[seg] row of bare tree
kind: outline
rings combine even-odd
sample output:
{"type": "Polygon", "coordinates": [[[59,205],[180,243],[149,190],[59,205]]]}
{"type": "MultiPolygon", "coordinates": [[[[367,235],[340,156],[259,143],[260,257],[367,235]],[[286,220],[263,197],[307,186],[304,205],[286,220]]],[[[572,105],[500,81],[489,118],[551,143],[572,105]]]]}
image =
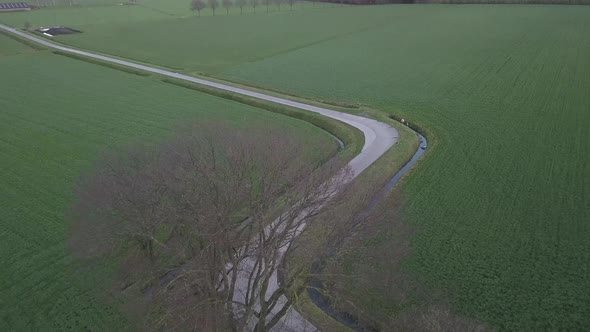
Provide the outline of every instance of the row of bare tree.
{"type": "Polygon", "coordinates": [[[180,131],[174,139],[155,147],[134,147],[106,154],[92,171],[83,176],[76,192],[78,198],[72,213],[71,249],[91,264],[98,257],[118,261],[122,271],[114,281],[114,296],[125,296],[138,316],[150,318],[142,321],[141,329],[190,330],[209,331],[244,330],[267,331],[285,321],[297,296],[304,288],[310,276],[311,263],[337,254],[348,238],[355,235],[362,224],[353,216],[368,202],[361,192],[348,192],[349,175],[346,167],[337,157],[322,165],[305,162],[306,145],[301,141],[264,128],[237,129],[209,123],[180,131]],[[307,258],[290,265],[287,273],[283,259],[286,250],[304,245],[307,258]],[[296,235],[306,232],[312,220],[317,226],[308,243],[293,242],[296,235]]]}
{"type": "MultiPolygon", "coordinates": [[[[243,14],[243,9],[248,6],[252,7],[253,11],[256,12],[256,8],[261,4],[265,6],[268,13],[270,6],[274,3],[277,7],[280,12],[282,4],[286,2],[289,6],[291,10],[292,9],[297,0],[221,0],[221,6],[226,9],[227,16],[229,15],[229,11],[231,7],[235,6],[240,8],[240,14],[243,14]]],[[[200,17],[201,10],[202,10],[208,7],[212,10],[214,16],[217,8],[219,8],[220,4],[219,0],[192,0],[190,4],[191,10],[197,12],[200,17]]]]}

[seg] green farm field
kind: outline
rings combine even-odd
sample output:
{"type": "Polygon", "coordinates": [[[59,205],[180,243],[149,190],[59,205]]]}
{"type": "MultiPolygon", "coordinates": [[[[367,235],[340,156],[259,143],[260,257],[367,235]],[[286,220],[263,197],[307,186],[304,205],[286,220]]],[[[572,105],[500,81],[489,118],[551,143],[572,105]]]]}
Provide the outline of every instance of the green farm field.
{"type": "MultiPolygon", "coordinates": [[[[434,146],[427,158],[402,187],[407,199],[406,216],[417,229],[412,241],[413,253],[406,263],[407,269],[424,278],[433,288],[443,289],[459,312],[507,330],[584,330],[590,328],[590,243],[590,117],[590,7],[542,6],[454,6],[410,7],[390,6],[378,10],[391,12],[390,23],[253,62],[232,66],[220,74],[225,78],[314,98],[367,104],[408,119],[424,128],[434,146]]],[[[395,311],[391,307],[377,305],[388,301],[386,294],[373,294],[382,301],[364,301],[376,304],[368,310],[395,311]]],[[[372,292],[360,288],[358,297],[365,297],[372,292]]]]}
{"type": "Polygon", "coordinates": [[[12,39],[2,36],[0,39],[0,57],[22,54],[31,53],[35,50],[27,46],[12,39]]]}
{"type": "MultiPolygon", "coordinates": [[[[80,0],[77,6],[64,6],[46,7],[26,12],[16,12],[0,16],[0,22],[22,28],[27,21],[34,27],[61,25],[80,29],[85,32],[95,33],[110,26],[133,23],[142,23],[146,26],[157,21],[186,20],[198,19],[197,13],[190,10],[190,2],[183,0],[140,0],[137,5],[119,5],[123,1],[111,0],[80,0]]],[[[282,15],[288,12],[289,6],[283,2],[280,13],[276,5],[269,5],[267,14],[266,6],[259,4],[255,10],[249,5],[244,7],[242,13],[246,16],[258,15],[282,15]]],[[[294,8],[293,12],[305,9],[317,11],[334,8],[334,4],[316,4],[299,2],[294,8]]],[[[216,12],[217,17],[227,16],[226,9],[220,5],[216,12]]],[[[229,9],[230,16],[240,16],[240,9],[234,6],[229,9]]],[[[213,15],[211,9],[205,8],[200,12],[204,19],[213,15]]],[[[237,30],[235,33],[239,35],[241,31],[237,30]]],[[[1,2],[11,2],[3,0],[1,2]]]]}
{"type": "MultiPolygon", "coordinates": [[[[506,330],[584,330],[590,328],[590,246],[588,240],[590,232],[590,7],[540,6],[392,6],[359,10],[358,18],[382,15],[389,10],[390,21],[368,30],[350,34],[257,61],[231,66],[220,74],[225,78],[314,98],[367,104],[408,119],[424,128],[434,146],[427,158],[402,187],[407,199],[406,216],[417,229],[412,241],[413,253],[404,266],[436,289],[443,289],[459,312],[506,330]]],[[[387,295],[360,288],[356,293],[358,298],[373,296],[366,302],[383,317],[396,311],[395,304],[388,304],[387,295]]],[[[358,271],[370,269],[360,261],[358,271]]]]}
{"type": "MultiPolygon", "coordinates": [[[[401,186],[406,201],[405,214],[416,230],[412,240],[413,253],[404,263],[405,269],[434,289],[443,290],[457,311],[505,330],[587,330],[590,326],[590,166],[590,6],[496,5],[428,5],[310,8],[300,10],[228,16],[184,17],[191,13],[175,2],[171,6],[172,15],[156,15],[142,7],[110,10],[128,10],[136,12],[130,22],[102,17],[96,21],[66,15],[58,21],[44,11],[0,17],[0,21],[19,26],[29,17],[34,26],[51,24],[70,25],[85,33],[55,38],[62,43],[170,67],[189,73],[199,73],[310,98],[371,106],[418,124],[427,134],[431,148],[426,158],[401,186]]],[[[395,314],[395,304],[388,303],[387,294],[376,294],[369,289],[351,290],[355,297],[373,297],[360,302],[384,304],[370,308],[378,318],[395,314]]],[[[360,261],[356,270],[368,269],[360,261]]]]}
{"type": "Polygon", "coordinates": [[[95,270],[79,266],[69,253],[66,244],[68,226],[64,217],[73,201],[73,187],[83,169],[88,169],[104,150],[137,142],[155,143],[171,135],[179,124],[201,121],[223,122],[235,127],[276,129],[287,135],[304,139],[310,147],[305,157],[315,160],[337,152],[338,146],[331,136],[307,123],[175,86],[147,77],[142,77],[56,55],[46,51],[35,51],[7,37],[0,35],[0,153],[0,266],[0,331],[52,330],[56,331],[109,330],[123,330],[127,323],[113,303],[107,303],[99,293],[104,291],[111,270],[107,264],[95,270]]]}

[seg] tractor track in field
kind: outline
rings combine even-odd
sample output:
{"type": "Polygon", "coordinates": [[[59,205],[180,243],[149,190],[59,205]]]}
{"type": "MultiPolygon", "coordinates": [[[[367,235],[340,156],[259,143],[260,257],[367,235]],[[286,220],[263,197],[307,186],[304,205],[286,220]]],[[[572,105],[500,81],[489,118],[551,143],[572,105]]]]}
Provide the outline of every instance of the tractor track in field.
{"type": "MultiPolygon", "coordinates": [[[[387,124],[373,119],[336,111],[266,94],[239,88],[154,67],[149,66],[60,45],[31,35],[5,25],[0,24],[0,29],[25,39],[55,50],[115,64],[190,82],[278,104],[316,113],[347,124],[361,131],[364,136],[364,145],[360,153],[353,158],[348,164],[352,172],[352,178],[356,177],[376,161],[399,140],[399,136],[397,130],[387,124]]],[[[276,327],[282,331],[317,331],[317,328],[310,323],[293,308],[289,312],[276,327]]],[[[278,287],[275,277],[275,285],[268,288],[272,291],[278,287]]],[[[399,171],[396,176],[400,175],[399,171]]]]}

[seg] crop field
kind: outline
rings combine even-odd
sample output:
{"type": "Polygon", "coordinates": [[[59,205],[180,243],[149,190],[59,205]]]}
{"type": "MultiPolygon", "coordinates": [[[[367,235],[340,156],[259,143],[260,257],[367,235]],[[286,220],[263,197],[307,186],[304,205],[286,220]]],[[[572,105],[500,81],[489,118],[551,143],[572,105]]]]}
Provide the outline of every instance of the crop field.
{"type": "MultiPolygon", "coordinates": [[[[109,27],[109,26],[124,29],[124,25],[131,23],[142,23],[146,26],[157,21],[184,20],[198,20],[197,13],[190,10],[190,2],[185,0],[140,0],[137,5],[118,5],[125,1],[109,0],[80,0],[77,6],[64,6],[46,7],[36,10],[12,13],[0,16],[0,23],[8,24],[21,28],[28,22],[34,27],[59,25],[79,28],[83,31],[93,33],[109,27]]],[[[264,15],[281,15],[289,12],[287,3],[283,3],[280,13],[277,6],[271,4],[268,8],[260,3],[255,10],[249,5],[243,6],[242,15],[251,16],[257,13],[264,15]]],[[[319,11],[336,7],[332,4],[300,3],[293,7],[293,12],[301,11],[307,9],[319,11]]],[[[220,5],[215,12],[218,17],[227,17],[226,9],[222,7],[220,1],[220,5]]],[[[229,11],[230,16],[240,16],[240,8],[233,6],[229,11]]],[[[211,9],[206,8],[201,11],[204,20],[209,16],[213,16],[211,9]]],[[[240,34],[238,30],[233,33],[240,34]]]]}
{"type": "MultiPolygon", "coordinates": [[[[77,18],[63,18],[85,33],[57,38],[60,42],[175,68],[190,73],[200,73],[307,97],[368,105],[410,120],[425,130],[432,148],[417,170],[401,185],[407,202],[404,212],[416,231],[412,239],[413,254],[404,263],[405,269],[424,280],[428,285],[445,291],[457,311],[506,330],[587,330],[590,326],[590,245],[590,205],[590,6],[401,5],[397,6],[341,7],[226,16],[181,18],[173,15],[151,18],[141,13],[133,21],[97,24],[77,18]]],[[[20,26],[23,16],[1,16],[0,20],[20,26]]],[[[46,24],[40,10],[37,25],[46,24]]],[[[375,307],[386,315],[389,306],[375,307]]],[[[372,294],[366,289],[357,294],[372,294]]]]}
{"type": "Polygon", "coordinates": [[[56,40],[76,46],[166,66],[183,70],[189,73],[218,73],[232,66],[255,61],[285,53],[353,33],[366,30],[384,24],[392,19],[391,15],[376,11],[371,19],[358,20],[358,13],[346,7],[326,8],[311,8],[309,4],[305,4],[307,10],[299,10],[267,13],[263,12],[256,15],[222,15],[212,17],[179,16],[179,12],[173,16],[165,15],[160,12],[151,11],[145,7],[101,7],[97,8],[87,7],[60,10],[56,9],[34,11],[17,15],[0,17],[0,21],[21,28],[27,20],[34,26],[62,25],[81,30],[83,34],[60,36],[56,40]],[[187,34],[191,35],[194,31],[194,38],[186,38],[187,34]],[[334,13],[339,15],[340,19],[334,20],[334,13]],[[202,33],[210,30],[214,33],[202,33]],[[158,44],[157,48],[153,47],[154,43],[158,44]]]}
{"type": "Polygon", "coordinates": [[[30,53],[34,51],[33,49],[27,46],[12,39],[0,35],[0,57],[21,54],[26,53],[30,53]]]}
{"type": "Polygon", "coordinates": [[[433,7],[429,14],[408,8],[406,18],[393,19],[390,24],[229,69],[223,73],[224,77],[313,97],[371,104],[417,122],[427,129],[435,146],[429,157],[403,187],[407,195],[407,216],[419,228],[413,240],[414,254],[408,262],[409,268],[423,276],[436,287],[447,290],[460,311],[505,329],[587,329],[590,325],[590,265],[590,250],[587,239],[590,234],[590,208],[588,201],[590,186],[590,56],[590,7],[433,7]]]}
{"type": "Polygon", "coordinates": [[[392,16],[407,14],[391,20],[389,24],[232,68],[222,72],[224,77],[311,97],[369,104],[414,121],[426,128],[435,147],[428,158],[402,188],[406,194],[408,219],[418,228],[413,239],[414,254],[407,263],[409,269],[424,277],[435,287],[446,290],[459,310],[501,328],[512,330],[539,330],[552,329],[583,330],[590,327],[590,247],[587,240],[590,235],[590,55],[590,7],[512,6],[429,7],[430,11],[391,6],[392,16]]]}
{"type": "Polygon", "coordinates": [[[279,129],[287,135],[301,137],[309,142],[310,150],[305,156],[311,160],[334,153],[338,147],[330,136],[307,123],[178,87],[149,78],[129,74],[42,51],[35,52],[0,34],[0,92],[0,230],[0,331],[47,330],[68,331],[121,329],[126,324],[121,315],[98,295],[97,290],[109,276],[108,264],[97,270],[79,267],[68,253],[66,242],[68,227],[64,217],[72,201],[72,188],[82,169],[88,168],[104,149],[139,141],[156,142],[170,134],[177,125],[192,121],[224,121],[230,126],[262,126],[269,129],[279,129]]]}
{"type": "Polygon", "coordinates": [[[407,263],[409,269],[422,276],[435,287],[446,291],[460,312],[509,330],[541,330],[550,329],[583,330],[590,327],[590,247],[587,240],[590,235],[590,169],[590,7],[512,6],[468,6],[419,8],[391,6],[392,18],[388,24],[257,61],[232,67],[222,73],[224,77],[311,97],[369,104],[417,122],[427,130],[435,146],[428,158],[402,188],[407,196],[407,216],[417,228],[413,241],[413,254],[407,263]]]}

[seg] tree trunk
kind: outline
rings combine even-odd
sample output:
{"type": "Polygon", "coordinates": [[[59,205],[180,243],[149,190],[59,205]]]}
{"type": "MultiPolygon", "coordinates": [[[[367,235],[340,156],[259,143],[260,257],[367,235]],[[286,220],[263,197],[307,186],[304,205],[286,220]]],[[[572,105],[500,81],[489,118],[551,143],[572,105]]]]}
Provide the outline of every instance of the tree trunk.
{"type": "Polygon", "coordinates": [[[151,262],[152,261],[153,263],[155,256],[154,258],[153,241],[151,240],[147,240],[147,245],[146,243],[149,258],[151,262]]]}

